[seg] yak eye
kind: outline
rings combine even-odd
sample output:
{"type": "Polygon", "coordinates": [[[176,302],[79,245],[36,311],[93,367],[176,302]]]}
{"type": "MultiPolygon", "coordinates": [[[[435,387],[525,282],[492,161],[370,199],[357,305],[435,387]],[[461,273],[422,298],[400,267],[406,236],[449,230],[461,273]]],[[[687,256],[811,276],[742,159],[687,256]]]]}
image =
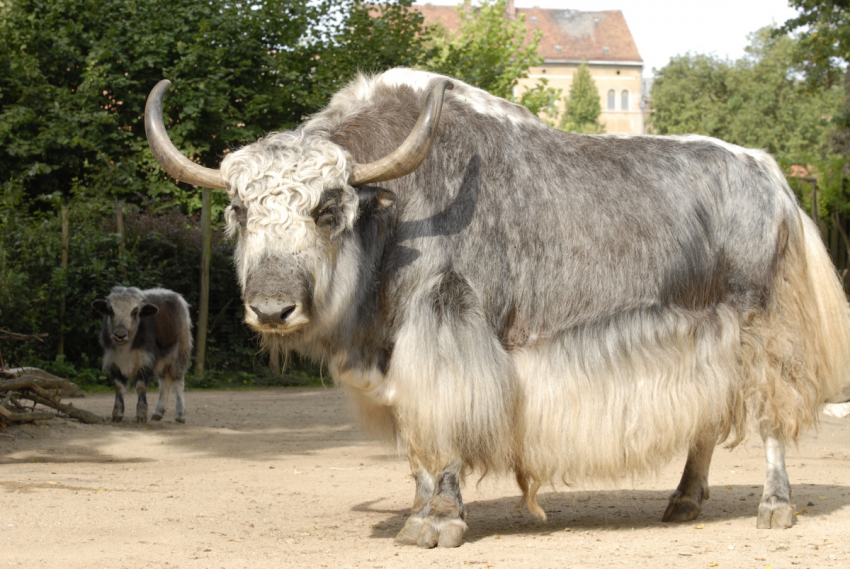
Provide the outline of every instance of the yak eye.
{"type": "Polygon", "coordinates": [[[335,214],[335,208],[331,207],[328,207],[318,212],[316,216],[316,224],[319,226],[324,226],[329,225],[333,222],[335,214]]]}
{"type": "Polygon", "coordinates": [[[131,315],[133,318],[137,317],[139,313],[139,309],[137,308],[132,310],[131,315]]]}
{"type": "Polygon", "coordinates": [[[243,226],[247,224],[247,212],[244,207],[238,204],[231,204],[230,208],[232,212],[236,218],[239,224],[243,226]]]}

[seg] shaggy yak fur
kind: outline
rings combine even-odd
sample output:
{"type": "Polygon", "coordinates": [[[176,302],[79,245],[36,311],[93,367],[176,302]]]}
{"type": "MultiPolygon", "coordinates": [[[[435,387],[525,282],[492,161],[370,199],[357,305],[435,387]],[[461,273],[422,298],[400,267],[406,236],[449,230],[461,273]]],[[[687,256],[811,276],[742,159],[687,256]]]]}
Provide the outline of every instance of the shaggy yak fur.
{"type": "Polygon", "coordinates": [[[232,202],[225,216],[236,240],[236,266],[243,290],[247,320],[276,358],[292,350],[328,362],[334,380],[348,392],[367,428],[397,443],[409,459],[417,484],[413,510],[397,541],[426,547],[459,545],[467,528],[459,486],[466,472],[515,474],[530,512],[546,518],[535,497],[542,484],[614,479],[654,471],[684,448],[689,452],[682,480],[662,518],[667,521],[694,520],[708,495],[708,469],[715,444],[742,442],[751,424],[766,443],[767,477],[758,517],[759,528],[788,527],[793,514],[783,448],[814,422],[821,403],[850,399],[850,333],[846,298],[814,224],[804,215],[773,158],[764,153],[697,136],[589,136],[565,133],[546,126],[525,109],[460,82],[446,96],[433,147],[419,169],[392,181],[352,187],[348,182],[354,163],[370,163],[392,152],[412,130],[430,86],[442,77],[400,68],[373,77],[361,76],[333,97],[328,106],[296,130],[272,134],[225,157],[221,169],[232,202]]]}
{"type": "Polygon", "coordinates": [[[103,324],[99,339],[104,350],[103,369],[115,386],[116,396],[112,417],[113,423],[122,421],[124,414],[124,395],[129,385],[134,383],[137,393],[137,421],[144,424],[147,420],[147,388],[153,376],[159,380],[160,396],[152,420],[162,420],[170,394],[174,390],[176,397],[176,422],[185,424],[184,377],[190,361],[193,343],[188,305],[180,294],[164,289],[140,290],[136,288],[115,286],[107,298],[95,300],[91,307],[103,315],[103,324]]]}

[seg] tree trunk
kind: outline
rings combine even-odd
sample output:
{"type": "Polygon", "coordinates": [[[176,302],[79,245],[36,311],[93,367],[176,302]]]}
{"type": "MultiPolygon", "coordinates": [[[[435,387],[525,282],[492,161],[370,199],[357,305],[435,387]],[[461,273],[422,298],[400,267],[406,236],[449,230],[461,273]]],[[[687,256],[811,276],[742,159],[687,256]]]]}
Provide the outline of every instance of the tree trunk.
{"type": "Polygon", "coordinates": [[[211,258],[211,202],[212,190],[208,188],[202,188],[202,216],[201,220],[202,238],[202,250],[200,284],[200,297],[199,301],[196,343],[196,365],[195,372],[197,377],[202,377],[205,370],[205,357],[208,321],[209,299],[209,274],[211,258]]]}

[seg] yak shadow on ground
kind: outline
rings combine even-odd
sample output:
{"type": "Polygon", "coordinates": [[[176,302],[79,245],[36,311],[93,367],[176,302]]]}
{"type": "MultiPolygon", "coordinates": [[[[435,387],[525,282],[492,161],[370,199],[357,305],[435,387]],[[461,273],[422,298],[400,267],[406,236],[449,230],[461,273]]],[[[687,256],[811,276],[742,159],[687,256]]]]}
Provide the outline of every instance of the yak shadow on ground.
{"type": "MultiPolygon", "coordinates": [[[[703,511],[695,521],[680,523],[666,523],[660,522],[671,491],[647,490],[613,490],[581,491],[541,494],[538,500],[548,516],[546,523],[538,520],[525,510],[516,508],[520,496],[468,502],[467,506],[469,530],[464,539],[469,542],[497,536],[518,535],[548,535],[566,531],[611,531],[647,528],[671,528],[750,519],[754,528],[762,486],[741,485],[737,486],[712,486],[710,490],[712,498],[703,504],[703,511]]],[[[826,517],[850,504],[850,486],[811,484],[795,486],[793,499],[800,514],[795,521],[796,526],[808,517],[826,517]]],[[[402,528],[409,515],[409,510],[394,510],[375,507],[376,502],[365,502],[353,507],[353,511],[388,514],[387,519],[373,526],[370,537],[384,539],[396,535],[402,528]]]]}

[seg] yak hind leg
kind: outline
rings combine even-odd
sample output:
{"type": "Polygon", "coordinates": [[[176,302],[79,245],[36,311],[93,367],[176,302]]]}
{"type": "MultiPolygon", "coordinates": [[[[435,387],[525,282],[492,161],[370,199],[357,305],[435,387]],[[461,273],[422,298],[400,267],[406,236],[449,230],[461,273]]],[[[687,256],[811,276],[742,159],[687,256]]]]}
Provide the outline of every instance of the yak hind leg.
{"type": "Polygon", "coordinates": [[[459,461],[434,474],[423,467],[416,460],[411,459],[416,481],[416,495],[410,517],[395,539],[397,545],[416,545],[423,548],[444,547],[456,547],[461,545],[467,526],[465,522],[466,515],[460,491],[461,465],[459,461]]]}
{"type": "Polygon", "coordinates": [[[759,505],[757,523],[757,529],[767,529],[790,528],[793,523],[794,505],[790,504],[791,490],[785,466],[785,444],[771,433],[762,437],[764,441],[767,471],[762,499],[759,505]]]}
{"type": "Polygon", "coordinates": [[[711,430],[711,435],[707,435],[696,441],[689,451],[685,467],[679,484],[676,490],[669,498],[668,506],[662,518],[662,522],[687,522],[696,519],[700,513],[702,502],[709,498],[708,473],[717,438],[711,430]]]}
{"type": "Polygon", "coordinates": [[[546,521],[547,517],[543,509],[539,506],[536,496],[541,484],[540,482],[534,479],[519,469],[518,468],[515,472],[517,482],[523,494],[521,500],[515,507],[520,509],[527,505],[529,512],[542,521],[546,521]]]}

